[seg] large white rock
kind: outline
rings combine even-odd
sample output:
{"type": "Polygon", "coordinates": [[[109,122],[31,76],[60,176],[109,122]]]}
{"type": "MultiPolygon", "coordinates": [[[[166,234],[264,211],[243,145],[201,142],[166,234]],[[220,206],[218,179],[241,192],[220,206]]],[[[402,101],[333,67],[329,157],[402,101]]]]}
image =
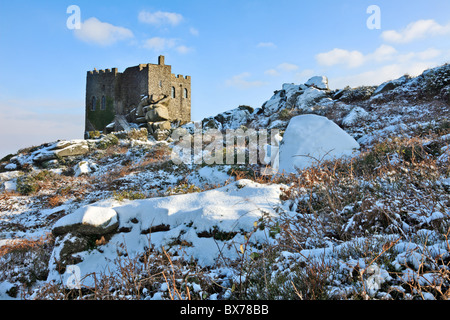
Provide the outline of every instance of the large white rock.
{"type": "Polygon", "coordinates": [[[77,177],[83,175],[88,175],[93,171],[91,167],[91,164],[87,161],[81,161],[73,167],[74,172],[74,176],[77,177]]]}
{"type": "Polygon", "coordinates": [[[310,78],[305,84],[308,86],[313,86],[319,89],[328,90],[329,90],[327,77],[323,76],[317,76],[310,78]]]}
{"type": "MultiPolygon", "coordinates": [[[[242,179],[222,187],[202,192],[151,198],[120,203],[113,200],[102,201],[99,207],[93,205],[79,209],[72,214],[63,218],[56,223],[52,233],[56,235],[66,235],[74,229],[80,233],[79,228],[85,225],[96,227],[105,225],[110,226],[114,221],[119,221],[119,227],[106,244],[101,246],[101,250],[84,251],[77,254],[82,260],[78,265],[84,285],[89,286],[94,285],[93,278],[87,275],[94,273],[108,272],[115,273],[119,264],[113,263],[119,254],[127,253],[129,257],[136,257],[146,253],[150,245],[159,251],[163,246],[171,256],[175,253],[189,261],[192,257],[201,266],[211,266],[225,258],[225,261],[241,259],[242,255],[240,246],[245,244],[246,254],[250,254],[261,244],[276,241],[269,236],[269,228],[255,228],[255,224],[263,218],[277,217],[279,212],[275,209],[281,204],[282,185],[274,184],[259,184],[250,180],[242,179]],[[222,233],[228,237],[215,238],[213,232],[222,233]],[[174,243],[174,240],[187,244],[182,246],[174,243]],[[253,233],[249,239],[245,238],[249,232],[253,233]]],[[[61,281],[58,265],[51,259],[47,281],[61,281]]],[[[60,237],[53,250],[52,256],[58,258],[65,247],[65,240],[60,237]]]]}
{"type": "Polygon", "coordinates": [[[352,156],[357,154],[356,150],[359,149],[359,144],[348,134],[333,122],[325,117],[310,114],[308,115],[303,115],[292,118],[284,134],[281,146],[280,145],[279,168],[279,172],[295,173],[297,169],[303,169],[315,164],[319,160],[328,160],[345,156],[352,156]]]}
{"type": "Polygon", "coordinates": [[[86,235],[93,234],[99,235],[108,233],[118,227],[118,220],[116,211],[112,208],[93,206],[86,206],[78,209],[73,213],[63,217],[54,224],[52,232],[56,235],[60,235],[68,233],[74,233],[86,235]]]}
{"type": "Polygon", "coordinates": [[[325,91],[321,90],[318,89],[314,87],[311,87],[306,90],[300,95],[297,98],[296,104],[298,108],[304,111],[313,111],[314,107],[316,107],[318,102],[328,97],[325,91]]]}
{"type": "Polygon", "coordinates": [[[357,123],[358,121],[367,119],[370,116],[368,112],[363,109],[363,108],[357,106],[353,108],[343,120],[342,123],[347,126],[353,125],[357,123]]]}

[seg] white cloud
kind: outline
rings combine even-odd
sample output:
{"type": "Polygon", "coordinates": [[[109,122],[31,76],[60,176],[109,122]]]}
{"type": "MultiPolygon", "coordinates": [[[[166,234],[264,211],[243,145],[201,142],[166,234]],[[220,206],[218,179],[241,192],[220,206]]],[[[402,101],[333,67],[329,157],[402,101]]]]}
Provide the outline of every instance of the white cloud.
{"type": "Polygon", "coordinates": [[[245,72],[238,75],[234,76],[230,79],[226,80],[225,83],[228,86],[236,87],[240,89],[247,89],[256,87],[260,87],[266,85],[266,83],[261,81],[249,81],[245,79],[251,76],[251,74],[247,72],[245,72]]]}
{"type": "Polygon", "coordinates": [[[198,29],[194,28],[195,27],[190,27],[189,31],[192,35],[197,36],[199,36],[199,32],[198,29]]]}
{"type": "Polygon", "coordinates": [[[279,65],[278,64],[277,69],[278,69],[282,71],[286,71],[286,72],[298,70],[298,66],[293,64],[287,63],[283,63],[279,65]]]}
{"type": "Polygon", "coordinates": [[[262,42],[258,43],[257,47],[262,48],[275,48],[277,47],[274,43],[270,42],[262,42]]]}
{"type": "Polygon", "coordinates": [[[316,60],[320,65],[325,66],[343,65],[349,68],[354,68],[359,67],[369,62],[382,62],[392,60],[394,59],[397,53],[397,50],[391,46],[383,44],[379,47],[372,53],[365,55],[359,51],[350,51],[343,49],[336,48],[328,52],[324,53],[320,53],[316,55],[316,60]]]}
{"type": "Polygon", "coordinates": [[[419,75],[425,70],[437,65],[436,63],[423,61],[406,61],[408,62],[391,64],[357,74],[333,79],[330,79],[330,87],[337,89],[338,88],[342,88],[348,85],[352,87],[355,87],[363,85],[378,85],[386,81],[396,79],[406,74],[413,76],[419,75]]]}
{"type": "Polygon", "coordinates": [[[150,49],[156,51],[164,51],[164,50],[172,48],[176,46],[176,41],[175,39],[171,39],[158,37],[154,37],[148,39],[144,41],[144,45],[143,43],[144,48],[150,49]]]}
{"type": "Polygon", "coordinates": [[[266,75],[273,76],[278,76],[283,72],[291,72],[297,70],[298,70],[299,67],[297,65],[285,62],[280,64],[275,68],[267,70],[264,72],[266,75]]]}
{"type": "Polygon", "coordinates": [[[320,65],[325,66],[332,66],[340,64],[345,65],[351,68],[358,67],[362,65],[365,61],[365,57],[361,52],[357,51],[350,51],[342,49],[337,48],[325,53],[320,53],[316,55],[316,60],[320,65]]]}
{"type": "Polygon", "coordinates": [[[133,38],[134,36],[131,30],[123,27],[115,26],[109,23],[99,21],[96,17],[92,17],[81,23],[81,29],[74,29],[74,33],[77,38],[85,42],[92,43],[104,46],[110,45],[122,40],[133,38]]]}
{"type": "Polygon", "coordinates": [[[407,43],[428,37],[436,36],[449,35],[450,33],[450,23],[446,25],[441,25],[432,19],[427,20],[420,20],[413,22],[409,24],[403,29],[399,31],[393,30],[384,31],[381,35],[384,41],[395,43],[407,43]]]}
{"type": "Polygon", "coordinates": [[[420,52],[411,52],[404,54],[399,55],[398,58],[399,61],[404,62],[415,60],[431,60],[437,58],[443,54],[443,52],[437,49],[433,48],[430,48],[420,52]]]}
{"type": "Polygon", "coordinates": [[[271,69],[267,70],[264,72],[266,75],[273,76],[278,76],[281,74],[275,69],[271,69]]]}
{"type": "Polygon", "coordinates": [[[397,50],[391,46],[383,44],[374,51],[374,53],[370,54],[365,57],[366,61],[374,60],[378,62],[388,61],[393,59],[397,53],[397,50]]]}
{"type": "Polygon", "coordinates": [[[138,20],[141,22],[157,26],[166,25],[176,26],[181,23],[184,19],[182,15],[177,13],[169,12],[158,11],[153,13],[144,10],[138,13],[138,20]]]}
{"type": "Polygon", "coordinates": [[[144,48],[158,52],[164,51],[169,49],[173,49],[179,53],[182,54],[186,54],[192,52],[194,49],[190,47],[183,45],[178,45],[178,41],[177,39],[169,38],[153,37],[148,39],[143,42],[143,46],[144,48]]]}
{"type": "Polygon", "coordinates": [[[187,54],[193,51],[193,48],[182,45],[181,45],[177,47],[176,46],[176,51],[181,54],[187,54]]]}

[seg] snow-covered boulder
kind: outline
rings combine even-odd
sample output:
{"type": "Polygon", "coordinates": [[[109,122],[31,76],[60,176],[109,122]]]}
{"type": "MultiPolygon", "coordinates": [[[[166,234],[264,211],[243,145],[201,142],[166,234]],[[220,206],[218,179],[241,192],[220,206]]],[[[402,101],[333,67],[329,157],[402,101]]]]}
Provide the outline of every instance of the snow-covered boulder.
{"type": "Polygon", "coordinates": [[[203,187],[205,184],[210,185],[224,185],[226,182],[235,180],[227,172],[230,168],[230,166],[205,166],[200,169],[193,172],[186,178],[191,183],[200,187],[203,187]]]}
{"type": "Polygon", "coordinates": [[[407,75],[406,75],[394,80],[388,81],[383,83],[377,87],[373,93],[374,96],[378,94],[384,93],[394,89],[408,82],[411,78],[407,75]]]}
{"type": "Polygon", "coordinates": [[[79,155],[83,155],[89,152],[89,148],[88,143],[86,140],[75,139],[77,140],[64,141],[58,142],[55,146],[56,150],[54,152],[57,157],[75,156],[79,155]]]}
{"type": "Polygon", "coordinates": [[[263,110],[264,116],[270,116],[285,107],[286,101],[286,95],[284,90],[288,89],[287,86],[289,86],[290,90],[295,90],[297,89],[295,85],[291,84],[284,84],[283,87],[284,89],[280,91],[276,91],[274,95],[268,100],[264,102],[261,108],[263,110]]]}
{"type": "Polygon", "coordinates": [[[213,117],[209,117],[202,120],[202,125],[204,129],[217,129],[222,130],[231,129],[231,130],[240,128],[240,126],[245,125],[252,118],[251,114],[254,110],[250,107],[246,106],[239,106],[239,107],[219,114],[213,117]]]}
{"type": "MultiPolygon", "coordinates": [[[[58,234],[52,254],[48,280],[60,281],[61,277],[58,271],[60,266],[52,261],[75,261],[81,272],[81,279],[94,272],[115,271],[116,265],[111,263],[121,254],[128,254],[131,258],[143,254],[151,244],[158,250],[164,247],[170,254],[183,255],[188,261],[192,258],[202,266],[210,266],[222,258],[234,260],[242,257],[240,246],[247,243],[246,251],[250,253],[259,244],[274,241],[269,235],[269,230],[256,228],[254,223],[265,217],[274,217],[278,215],[276,207],[281,205],[280,195],[282,185],[272,184],[259,184],[250,180],[242,179],[223,187],[202,192],[130,201],[119,203],[113,200],[103,201],[97,206],[92,205],[81,209],[59,220],[52,231],[58,234]],[[85,244],[78,245],[80,237],[75,237],[67,233],[69,226],[81,227],[83,225],[99,227],[116,225],[115,221],[119,221],[119,227],[106,243],[96,250],[80,250],[85,244]],[[76,249],[66,249],[67,246],[75,246],[76,243],[76,249]],[[76,257],[66,254],[76,252],[76,257]],[[176,243],[185,243],[182,247],[176,243]],[[251,231],[251,238],[247,237],[251,231]]],[[[88,277],[83,281],[83,285],[93,285],[88,277]]]]}
{"type": "Polygon", "coordinates": [[[13,163],[11,163],[7,164],[4,168],[4,169],[9,170],[15,170],[17,169],[17,165],[13,163]]]}
{"type": "Polygon", "coordinates": [[[305,90],[309,87],[303,84],[297,85],[290,83],[284,83],[282,86],[282,90],[286,91],[285,92],[286,99],[289,100],[292,96],[305,90]]]}
{"type": "Polygon", "coordinates": [[[13,179],[13,180],[6,181],[3,183],[3,187],[5,192],[12,192],[17,191],[17,179],[13,179]]]}
{"type": "Polygon", "coordinates": [[[351,110],[343,120],[342,123],[343,125],[350,126],[357,123],[358,121],[367,119],[369,117],[369,113],[367,111],[360,107],[356,106],[351,110]]]}
{"type": "Polygon", "coordinates": [[[53,227],[52,233],[55,235],[61,235],[69,233],[83,235],[102,235],[110,233],[117,229],[119,223],[116,211],[111,208],[95,206],[85,206],[66,216],[57,221],[53,227]]]}
{"type": "Polygon", "coordinates": [[[72,140],[67,140],[59,141],[50,145],[46,147],[41,148],[33,152],[30,157],[33,161],[38,162],[55,159],[63,157],[84,155],[89,152],[89,148],[87,140],[77,139],[72,140]]]}
{"type": "Polygon", "coordinates": [[[73,167],[74,172],[74,176],[77,177],[83,175],[88,175],[97,170],[98,168],[97,164],[89,162],[90,161],[81,161],[73,167]]]}
{"type": "Polygon", "coordinates": [[[302,169],[309,167],[319,160],[328,160],[345,156],[351,156],[355,154],[355,150],[359,148],[359,144],[348,134],[332,121],[324,117],[311,114],[306,115],[302,115],[292,118],[284,134],[281,146],[280,145],[279,168],[279,172],[295,173],[297,168],[302,169]]]}
{"type": "Polygon", "coordinates": [[[311,78],[304,84],[308,86],[313,86],[317,88],[317,89],[328,90],[329,90],[328,83],[328,78],[324,76],[316,76],[311,78]]]}
{"type": "MultiPolygon", "coordinates": [[[[304,111],[313,111],[314,108],[318,102],[328,97],[325,91],[312,87],[309,88],[302,93],[304,94],[299,95],[297,99],[296,104],[298,108],[304,111]]],[[[331,100],[330,98],[327,99],[331,100]]]]}

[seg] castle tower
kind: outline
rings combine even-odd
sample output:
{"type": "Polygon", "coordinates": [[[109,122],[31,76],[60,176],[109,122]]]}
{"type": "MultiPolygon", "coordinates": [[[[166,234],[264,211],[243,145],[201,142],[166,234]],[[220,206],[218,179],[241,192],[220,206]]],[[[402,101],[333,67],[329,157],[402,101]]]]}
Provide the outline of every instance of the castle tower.
{"type": "Polygon", "coordinates": [[[165,95],[170,97],[168,108],[170,119],[173,122],[188,123],[191,119],[191,77],[172,74],[170,65],[165,65],[165,56],[158,56],[158,64],[141,64],[137,66],[127,68],[123,73],[118,72],[118,68],[88,71],[86,83],[85,120],[85,132],[97,130],[102,132],[107,125],[113,122],[116,115],[124,115],[129,122],[135,122],[134,111],[143,97],[154,95],[165,95]]]}

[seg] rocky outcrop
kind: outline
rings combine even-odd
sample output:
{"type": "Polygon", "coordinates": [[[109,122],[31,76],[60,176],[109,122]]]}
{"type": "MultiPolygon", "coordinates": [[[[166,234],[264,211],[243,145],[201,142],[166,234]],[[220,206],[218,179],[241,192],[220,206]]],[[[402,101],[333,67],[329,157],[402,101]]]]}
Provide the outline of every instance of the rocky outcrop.
{"type": "Polygon", "coordinates": [[[93,206],[87,206],[81,208],[57,221],[54,226],[52,232],[55,237],[55,242],[59,249],[53,252],[53,258],[56,262],[59,270],[64,271],[65,267],[70,264],[74,264],[83,261],[76,254],[93,248],[96,244],[105,244],[110,237],[117,231],[119,225],[119,221],[115,210],[111,208],[105,208],[93,206]]]}
{"type": "Polygon", "coordinates": [[[327,77],[323,76],[316,76],[314,77],[309,79],[305,84],[307,86],[313,86],[318,89],[325,90],[329,90],[327,77]]]}
{"type": "Polygon", "coordinates": [[[87,140],[71,140],[67,141],[60,141],[38,150],[31,154],[33,161],[38,162],[71,156],[78,156],[87,154],[89,151],[89,146],[87,140]]]}
{"type": "Polygon", "coordinates": [[[299,169],[303,169],[322,161],[343,157],[356,155],[360,145],[348,134],[332,121],[324,117],[312,114],[308,114],[292,118],[284,134],[280,148],[279,159],[279,172],[294,173],[299,169]]]}
{"type": "Polygon", "coordinates": [[[102,236],[113,232],[118,228],[119,223],[116,211],[111,208],[105,208],[93,206],[87,206],[79,209],[73,213],[62,218],[55,223],[52,232],[55,236],[60,236],[68,233],[80,236],[102,236]]]}

